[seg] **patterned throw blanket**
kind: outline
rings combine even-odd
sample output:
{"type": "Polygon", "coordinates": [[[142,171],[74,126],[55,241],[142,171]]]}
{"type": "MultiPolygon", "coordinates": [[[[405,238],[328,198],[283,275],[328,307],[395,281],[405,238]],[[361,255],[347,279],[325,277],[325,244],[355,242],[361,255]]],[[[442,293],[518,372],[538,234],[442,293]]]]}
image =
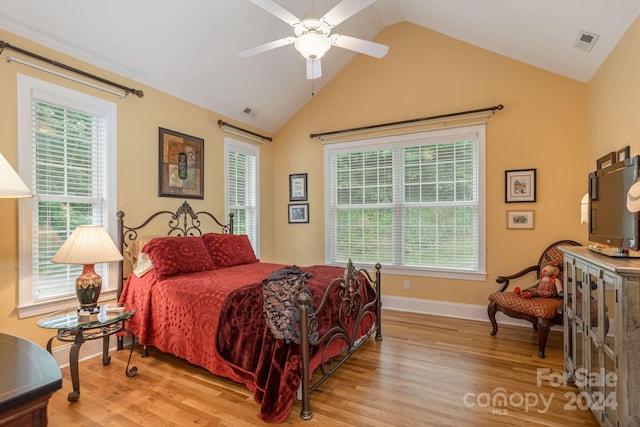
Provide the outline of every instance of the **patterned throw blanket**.
{"type": "MultiPolygon", "coordinates": [[[[216,340],[218,354],[226,361],[233,370],[233,377],[245,384],[254,394],[254,399],[261,405],[259,418],[268,422],[283,422],[288,416],[301,380],[301,346],[295,342],[299,339],[299,330],[295,333],[295,328],[287,326],[294,323],[295,310],[289,310],[289,318],[285,320],[272,312],[278,304],[291,308],[294,303],[296,291],[292,287],[284,292],[291,297],[276,296],[274,292],[289,286],[291,277],[304,278],[313,300],[320,301],[331,281],[343,274],[344,268],[324,266],[309,266],[300,274],[284,274],[281,279],[269,280],[245,286],[230,293],[221,308],[218,332],[216,340]],[[265,319],[265,312],[270,313],[275,333],[282,335],[282,339],[276,339],[265,319]],[[264,309],[264,287],[272,309],[264,309]]],[[[334,306],[318,314],[318,335],[322,336],[332,324],[336,324],[340,307],[334,306]]],[[[310,347],[310,363],[312,372],[319,364],[323,353],[319,351],[320,347],[310,347]]],[[[341,340],[333,340],[327,353],[328,357],[339,354],[343,344],[341,340]]],[[[359,325],[362,334],[371,327],[371,318],[359,325]]],[[[300,284],[301,280],[293,280],[293,285],[300,284]]],[[[374,295],[364,295],[367,300],[374,295]]],[[[332,291],[338,293],[338,287],[332,291]]]]}
{"type": "MultiPolygon", "coordinates": [[[[293,342],[297,344],[301,343],[299,322],[300,318],[299,309],[299,296],[301,291],[306,288],[306,279],[312,275],[300,269],[294,265],[274,271],[268,278],[263,281],[263,311],[265,316],[265,320],[274,338],[283,340],[287,343],[293,342]]],[[[313,311],[313,300],[308,311],[313,311]]]]}

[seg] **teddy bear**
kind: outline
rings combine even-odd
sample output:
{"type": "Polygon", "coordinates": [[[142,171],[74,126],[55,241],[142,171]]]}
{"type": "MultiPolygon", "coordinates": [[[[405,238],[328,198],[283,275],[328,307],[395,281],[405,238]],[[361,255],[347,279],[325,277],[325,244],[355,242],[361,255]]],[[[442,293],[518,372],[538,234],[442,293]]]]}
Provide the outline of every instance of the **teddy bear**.
{"type": "Polygon", "coordinates": [[[562,283],[558,277],[560,270],[555,264],[548,264],[543,266],[540,272],[541,277],[526,288],[521,289],[517,286],[513,291],[524,298],[539,297],[553,297],[562,292],[562,283]]]}

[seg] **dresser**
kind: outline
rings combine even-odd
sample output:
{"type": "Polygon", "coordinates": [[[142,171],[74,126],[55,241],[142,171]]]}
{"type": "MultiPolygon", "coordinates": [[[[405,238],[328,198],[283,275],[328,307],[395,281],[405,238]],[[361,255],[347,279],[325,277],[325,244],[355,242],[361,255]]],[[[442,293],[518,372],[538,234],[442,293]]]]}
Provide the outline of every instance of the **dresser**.
{"type": "Polygon", "coordinates": [[[579,390],[569,404],[580,409],[591,409],[600,425],[616,427],[640,426],[640,259],[628,259],[614,258],[593,252],[585,247],[560,247],[564,254],[564,365],[566,378],[575,383],[579,390]]]}
{"type": "Polygon", "coordinates": [[[62,378],[60,369],[54,358],[43,348],[28,340],[10,335],[0,333],[0,426],[46,426],[48,422],[47,413],[47,407],[50,396],[57,390],[62,387],[62,378]]]}

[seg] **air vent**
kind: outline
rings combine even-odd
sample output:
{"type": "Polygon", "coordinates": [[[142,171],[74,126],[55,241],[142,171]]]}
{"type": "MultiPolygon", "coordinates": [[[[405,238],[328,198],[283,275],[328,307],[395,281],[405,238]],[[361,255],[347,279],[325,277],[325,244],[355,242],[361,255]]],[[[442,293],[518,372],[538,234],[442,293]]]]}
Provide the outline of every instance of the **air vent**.
{"type": "Polygon", "coordinates": [[[590,52],[598,39],[599,35],[591,33],[584,31],[580,31],[577,39],[574,45],[575,48],[588,52],[590,52]]]}
{"type": "Polygon", "coordinates": [[[242,111],[243,114],[251,118],[255,118],[259,113],[259,110],[249,106],[246,106],[242,111]]]}

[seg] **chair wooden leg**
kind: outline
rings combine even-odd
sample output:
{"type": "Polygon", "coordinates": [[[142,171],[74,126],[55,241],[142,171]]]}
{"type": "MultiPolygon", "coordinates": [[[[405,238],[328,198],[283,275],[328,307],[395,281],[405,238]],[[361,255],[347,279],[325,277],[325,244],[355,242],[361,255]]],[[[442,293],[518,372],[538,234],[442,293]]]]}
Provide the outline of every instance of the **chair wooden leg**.
{"type": "Polygon", "coordinates": [[[491,301],[488,305],[487,310],[489,319],[492,325],[492,330],[490,334],[491,336],[495,336],[497,334],[498,330],[498,325],[495,316],[497,311],[497,307],[495,303],[491,301]]]}
{"type": "Polygon", "coordinates": [[[539,336],[539,350],[538,354],[539,358],[545,358],[545,349],[547,340],[551,326],[551,321],[548,319],[538,318],[537,325],[538,332],[539,336]]]}

